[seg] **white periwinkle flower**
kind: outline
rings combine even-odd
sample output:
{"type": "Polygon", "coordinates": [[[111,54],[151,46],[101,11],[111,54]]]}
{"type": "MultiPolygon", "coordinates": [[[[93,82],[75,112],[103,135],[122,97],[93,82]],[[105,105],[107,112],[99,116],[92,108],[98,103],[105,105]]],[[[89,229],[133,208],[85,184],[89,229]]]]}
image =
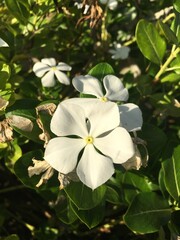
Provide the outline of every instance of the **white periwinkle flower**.
{"type": "Polygon", "coordinates": [[[0,47],[9,47],[9,46],[4,40],[0,38],[0,47]]]}
{"type": "Polygon", "coordinates": [[[116,9],[118,5],[118,1],[116,0],[100,0],[100,3],[105,4],[107,4],[109,9],[111,10],[115,10],[116,9]]]}
{"type": "Polygon", "coordinates": [[[136,131],[141,130],[141,129],[143,122],[142,113],[139,107],[136,105],[132,103],[127,103],[119,106],[120,118],[121,121],[120,126],[125,128],[128,132],[132,132],[136,131]]]}
{"type": "Polygon", "coordinates": [[[107,100],[114,101],[127,101],[128,97],[129,97],[128,90],[125,88],[124,87],[122,82],[120,79],[113,75],[106,75],[103,79],[103,84],[106,92],[105,95],[104,95],[101,84],[100,83],[97,78],[93,77],[94,76],[87,75],[83,76],[81,75],[74,78],[73,77],[72,83],[76,90],[85,94],[90,94],[95,96],[101,100],[104,101],[109,101],[107,100]]]}
{"type": "Polygon", "coordinates": [[[114,47],[114,49],[110,49],[109,52],[110,53],[112,54],[112,59],[121,59],[123,60],[128,58],[130,50],[130,48],[126,46],[121,46],[121,44],[117,43],[119,44],[115,44],[114,47]]]}
{"type": "Polygon", "coordinates": [[[59,62],[57,66],[56,64],[56,60],[53,58],[43,58],[41,61],[34,64],[33,69],[34,72],[37,77],[42,77],[41,82],[42,80],[42,85],[45,87],[52,87],[56,84],[55,76],[59,82],[66,85],[69,85],[70,83],[68,76],[64,73],[61,71],[70,71],[71,69],[71,67],[65,63],[63,62],[59,62]]]}
{"type": "Polygon", "coordinates": [[[55,169],[59,172],[65,174],[72,172],[75,169],[80,180],[86,185],[92,189],[94,189],[106,182],[114,173],[114,168],[113,163],[120,164],[125,162],[134,155],[134,148],[132,140],[129,134],[125,128],[119,127],[120,119],[119,110],[117,104],[110,102],[104,103],[95,99],[90,99],[90,105],[93,104],[93,108],[83,103],[84,99],[78,99],[78,104],[76,104],[76,99],[74,99],[74,104],[71,99],[60,103],[57,108],[51,120],[51,130],[57,137],[50,140],[45,150],[44,159],[55,169]]]}

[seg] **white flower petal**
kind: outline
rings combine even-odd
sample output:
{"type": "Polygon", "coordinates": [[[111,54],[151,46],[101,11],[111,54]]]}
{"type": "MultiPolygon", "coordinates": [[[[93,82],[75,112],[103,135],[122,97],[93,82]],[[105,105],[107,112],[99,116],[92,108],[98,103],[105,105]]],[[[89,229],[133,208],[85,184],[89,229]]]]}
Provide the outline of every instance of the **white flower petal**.
{"type": "MultiPolygon", "coordinates": [[[[96,137],[115,128],[116,127],[120,124],[120,119],[118,105],[112,102],[106,102],[96,101],[94,104],[93,109],[90,109],[89,113],[87,114],[89,119],[91,128],[90,129],[90,135],[96,137]]],[[[88,110],[89,109],[85,110],[88,111],[88,110]]]]}
{"type": "Polygon", "coordinates": [[[33,71],[37,77],[42,77],[45,73],[51,69],[48,65],[40,62],[36,62],[33,67],[33,71]]]}
{"type": "Polygon", "coordinates": [[[73,171],[76,166],[78,158],[79,153],[85,145],[84,141],[81,139],[75,139],[63,137],[58,137],[50,140],[45,150],[44,158],[51,166],[52,167],[58,171],[64,174],[66,174],[73,171]]]}
{"type": "Polygon", "coordinates": [[[109,9],[111,10],[115,10],[117,8],[118,4],[117,0],[109,0],[108,5],[109,9]]]}
{"type": "Polygon", "coordinates": [[[134,155],[135,152],[133,143],[131,137],[127,131],[123,128],[119,127],[118,127],[112,131],[112,132],[105,136],[100,138],[95,138],[94,143],[95,147],[99,150],[104,154],[112,158],[113,162],[116,163],[123,163],[125,162],[134,155]]]}
{"type": "Polygon", "coordinates": [[[128,104],[124,104],[117,107],[119,107],[120,114],[120,118],[121,126],[125,128],[126,128],[126,130],[130,132],[131,131],[136,131],[141,129],[143,122],[142,113],[139,107],[136,105],[132,103],[126,103],[128,104]]]}
{"type": "Polygon", "coordinates": [[[51,127],[51,131],[58,136],[62,136],[75,135],[79,136],[83,138],[88,135],[88,133],[86,125],[86,117],[84,111],[79,105],[71,103],[68,103],[68,101],[63,101],[65,102],[60,103],[57,108],[52,118],[50,126],[51,127]]]}
{"type": "Polygon", "coordinates": [[[56,60],[53,58],[44,58],[40,60],[42,61],[41,62],[48,65],[52,67],[55,66],[56,66],[56,60]]]}
{"type": "Polygon", "coordinates": [[[0,38],[0,47],[9,47],[9,46],[4,40],[0,38]]]}
{"type": "Polygon", "coordinates": [[[107,181],[113,175],[114,171],[114,169],[113,164],[111,159],[98,153],[92,144],[88,144],[85,148],[82,156],[78,164],[77,169],[77,173],[79,177],[82,182],[93,190],[107,181]]]}
{"type": "Polygon", "coordinates": [[[57,66],[56,66],[58,70],[63,71],[71,71],[72,67],[67,64],[63,62],[59,62],[57,66]]]}
{"type": "Polygon", "coordinates": [[[51,70],[49,72],[45,74],[43,78],[41,80],[43,86],[46,87],[53,87],[54,86],[56,82],[55,81],[54,72],[55,71],[51,70]]]}
{"type": "Polygon", "coordinates": [[[106,90],[106,95],[105,95],[109,100],[118,101],[125,101],[127,100],[129,96],[128,91],[126,88],[124,88],[122,81],[120,79],[113,75],[108,75],[104,77],[103,82],[104,86],[106,90]]]}
{"type": "Polygon", "coordinates": [[[103,94],[101,86],[97,78],[93,77],[94,76],[87,75],[83,76],[81,75],[74,78],[73,77],[72,83],[76,90],[82,93],[86,94],[90,94],[95,96],[99,98],[103,96],[103,94]]]}
{"type": "Polygon", "coordinates": [[[67,75],[63,73],[58,70],[55,70],[54,72],[59,82],[65,84],[65,85],[69,85],[70,83],[69,79],[67,75]]]}

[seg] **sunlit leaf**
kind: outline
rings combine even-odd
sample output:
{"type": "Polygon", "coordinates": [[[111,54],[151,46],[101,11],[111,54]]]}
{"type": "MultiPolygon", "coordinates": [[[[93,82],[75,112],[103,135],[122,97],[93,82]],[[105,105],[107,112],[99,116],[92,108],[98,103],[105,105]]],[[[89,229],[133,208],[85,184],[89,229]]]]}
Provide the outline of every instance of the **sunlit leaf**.
{"type": "Polygon", "coordinates": [[[145,57],[147,58],[154,63],[160,65],[163,59],[166,49],[166,44],[159,34],[156,28],[152,23],[148,22],[145,20],[140,20],[137,25],[136,30],[136,39],[138,46],[145,57]]]}
{"type": "Polygon", "coordinates": [[[85,186],[83,183],[79,182],[71,182],[71,184],[70,184],[64,189],[68,196],[71,200],[77,207],[79,209],[91,209],[98,205],[104,198],[106,190],[106,186],[103,185],[99,187],[93,191],[93,190],[85,186]]]}
{"type": "Polygon", "coordinates": [[[87,227],[91,229],[92,228],[98,225],[102,220],[104,216],[105,208],[103,201],[102,203],[94,208],[85,210],[81,210],[77,208],[77,206],[72,203],[71,203],[73,211],[82,222],[87,225],[87,227]]]}
{"type": "Polygon", "coordinates": [[[164,170],[164,175],[165,185],[168,191],[173,198],[178,201],[180,197],[180,176],[179,171],[180,167],[180,163],[179,159],[180,155],[180,146],[179,146],[177,147],[176,147],[173,154],[171,158],[166,160],[162,162],[163,172],[164,170]]]}
{"type": "Polygon", "coordinates": [[[152,192],[148,192],[144,193],[139,193],[133,200],[131,204],[124,217],[125,222],[130,229],[139,233],[150,233],[158,231],[161,227],[169,221],[170,217],[171,209],[170,209],[167,201],[156,193],[152,192]]]}
{"type": "Polygon", "coordinates": [[[102,81],[105,76],[109,74],[112,74],[113,76],[114,72],[114,71],[112,67],[107,63],[100,63],[98,64],[89,71],[88,74],[93,76],[97,78],[98,80],[102,81]]]}

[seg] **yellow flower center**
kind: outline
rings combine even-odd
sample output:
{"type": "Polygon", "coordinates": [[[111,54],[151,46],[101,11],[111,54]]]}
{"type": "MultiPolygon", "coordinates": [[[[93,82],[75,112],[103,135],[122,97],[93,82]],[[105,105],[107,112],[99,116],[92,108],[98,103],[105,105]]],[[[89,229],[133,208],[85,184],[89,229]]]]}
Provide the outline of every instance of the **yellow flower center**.
{"type": "Polygon", "coordinates": [[[56,70],[57,70],[56,66],[54,66],[50,68],[55,71],[56,70]]]}
{"type": "Polygon", "coordinates": [[[91,144],[95,141],[94,140],[92,136],[88,136],[85,138],[86,144],[91,144]]]}
{"type": "Polygon", "coordinates": [[[99,99],[103,102],[107,102],[109,100],[104,96],[99,99]]]}

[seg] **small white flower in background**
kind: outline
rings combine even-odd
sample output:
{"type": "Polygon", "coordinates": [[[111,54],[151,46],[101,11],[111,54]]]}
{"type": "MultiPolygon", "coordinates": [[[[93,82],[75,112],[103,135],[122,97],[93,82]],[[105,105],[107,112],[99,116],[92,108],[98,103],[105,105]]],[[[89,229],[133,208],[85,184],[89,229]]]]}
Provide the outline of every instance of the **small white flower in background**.
{"type": "Polygon", "coordinates": [[[4,40],[0,38],[0,47],[9,47],[9,46],[4,40]]]}
{"type": "MultiPolygon", "coordinates": [[[[83,4],[81,3],[75,2],[74,5],[75,7],[76,5],[78,9],[82,9],[83,8],[83,4]]],[[[84,13],[85,15],[88,11],[90,7],[91,6],[86,4],[84,7],[83,15],[84,13]]]]}
{"type": "Polygon", "coordinates": [[[120,71],[120,74],[124,75],[128,73],[129,72],[133,74],[134,78],[139,77],[137,76],[141,75],[141,71],[139,67],[137,67],[139,66],[135,64],[131,64],[131,65],[124,68],[120,71]]]}
{"type": "Polygon", "coordinates": [[[81,75],[74,78],[73,77],[72,83],[73,85],[76,89],[78,91],[85,94],[90,94],[95,96],[101,100],[104,101],[109,101],[107,100],[114,101],[127,101],[128,97],[129,97],[128,90],[125,88],[124,87],[122,82],[120,79],[113,75],[106,75],[103,79],[103,84],[106,92],[104,96],[103,91],[100,83],[97,78],[93,77],[94,76],[87,75],[83,76],[81,75]]]}
{"type": "Polygon", "coordinates": [[[118,1],[116,0],[100,0],[100,3],[103,4],[107,4],[109,9],[111,10],[115,10],[116,9],[118,5],[118,1]]]}
{"type": "Polygon", "coordinates": [[[130,50],[130,48],[126,46],[121,46],[121,44],[117,43],[119,44],[114,44],[114,49],[110,49],[109,52],[110,54],[111,52],[112,56],[111,58],[117,60],[117,59],[121,59],[123,60],[128,58],[130,50]]]}
{"type": "Polygon", "coordinates": [[[59,62],[56,66],[56,60],[53,58],[44,58],[40,61],[42,62],[36,62],[33,67],[33,71],[37,77],[41,77],[42,85],[45,87],[52,87],[54,86],[56,82],[56,78],[61,83],[67,85],[71,84],[70,83],[68,76],[62,71],[70,71],[71,69],[71,67],[65,63],[63,62],[59,62]]]}
{"type": "Polygon", "coordinates": [[[76,104],[76,99],[65,100],[59,104],[51,120],[51,130],[57,137],[50,140],[45,150],[44,159],[55,169],[60,173],[67,174],[71,172],[75,169],[79,178],[84,184],[92,189],[94,189],[106,182],[113,175],[114,171],[113,163],[120,164],[125,162],[134,155],[135,152],[133,143],[131,137],[125,128],[119,127],[120,119],[119,110],[117,104],[110,102],[104,103],[95,99],[86,100],[88,99],[78,99],[78,104],[76,104]],[[90,103],[91,107],[87,104],[88,100],[90,103]]]}

